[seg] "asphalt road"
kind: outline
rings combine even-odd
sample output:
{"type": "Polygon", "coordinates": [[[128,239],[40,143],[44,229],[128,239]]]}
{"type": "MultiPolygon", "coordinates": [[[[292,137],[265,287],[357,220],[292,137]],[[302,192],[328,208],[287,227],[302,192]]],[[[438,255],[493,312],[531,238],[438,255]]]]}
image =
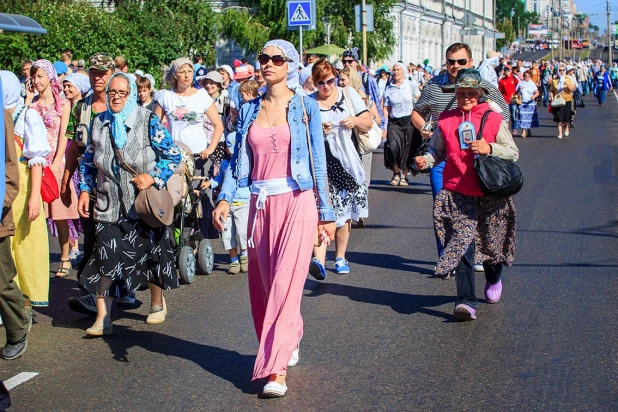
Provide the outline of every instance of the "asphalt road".
{"type": "MultiPolygon", "coordinates": [[[[540,107],[542,126],[526,139],[517,138],[526,185],[515,198],[518,215],[516,265],[505,270],[503,299],[495,306],[481,301],[475,322],[460,323],[453,320],[455,282],[431,277],[436,255],[431,219],[432,202],[427,175],[417,176],[409,187],[389,187],[390,174],[382,168],[382,153],[375,153],[367,228],[354,229],[348,255],[352,272],[342,277],[331,271],[326,281],[307,280],[302,309],[306,326],[298,365],[289,371],[287,397],[276,400],[259,399],[259,386],[250,382],[257,342],[252,326],[245,275],[230,276],[219,270],[166,295],[170,310],[167,322],[158,326],[145,325],[149,302],[147,292],[137,294],[142,304],[130,310],[114,309],[115,335],[104,339],[84,339],[84,331],[94,320],[68,310],[65,299],[76,293],[76,277],[51,280],[51,307],[37,310],[27,353],[16,361],[0,361],[0,379],[6,380],[26,371],[39,374],[12,390],[13,411],[273,410],[315,411],[434,410],[566,410],[613,411],[618,406],[618,312],[616,308],[618,285],[617,143],[618,103],[611,92],[606,105],[599,108],[589,96],[586,109],[580,109],[571,136],[560,141],[545,109],[540,107]]],[[[483,274],[477,274],[477,292],[482,298],[483,274]]],[[[219,266],[225,259],[218,244],[219,266]]]]}

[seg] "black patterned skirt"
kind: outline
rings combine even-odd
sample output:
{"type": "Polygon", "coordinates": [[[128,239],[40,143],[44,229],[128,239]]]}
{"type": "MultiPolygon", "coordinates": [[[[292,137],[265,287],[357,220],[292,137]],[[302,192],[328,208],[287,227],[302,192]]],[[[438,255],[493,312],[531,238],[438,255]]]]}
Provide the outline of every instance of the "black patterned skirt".
{"type": "Polygon", "coordinates": [[[350,219],[357,222],[360,218],[368,218],[368,190],[364,183],[358,184],[355,180],[343,167],[340,161],[333,155],[327,142],[325,142],[326,157],[327,163],[327,173],[329,189],[329,193],[336,220],[337,227],[341,227],[350,219]]]}
{"type": "Polygon", "coordinates": [[[96,243],[94,251],[79,280],[80,286],[88,292],[113,297],[121,297],[136,290],[144,285],[153,284],[158,286],[165,290],[175,289],[179,286],[170,232],[167,227],[159,228],[151,228],[140,220],[124,219],[115,224],[109,223],[96,223],[96,243]]]}
{"type": "Polygon", "coordinates": [[[437,194],[434,206],[434,223],[437,235],[444,246],[444,250],[438,261],[435,273],[439,276],[443,276],[455,269],[471,243],[476,240],[476,246],[475,263],[487,262],[492,265],[500,263],[510,267],[514,259],[515,247],[516,214],[512,198],[480,197],[467,196],[444,189],[437,194]]]}

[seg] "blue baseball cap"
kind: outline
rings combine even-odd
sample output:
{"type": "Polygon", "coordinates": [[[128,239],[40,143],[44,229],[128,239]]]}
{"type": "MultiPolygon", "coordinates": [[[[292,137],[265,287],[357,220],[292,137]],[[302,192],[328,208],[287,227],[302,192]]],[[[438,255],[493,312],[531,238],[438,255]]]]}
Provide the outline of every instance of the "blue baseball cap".
{"type": "Polygon", "coordinates": [[[57,61],[53,63],[53,66],[57,74],[58,75],[67,74],[68,72],[68,67],[64,62],[60,61],[57,61]]]}

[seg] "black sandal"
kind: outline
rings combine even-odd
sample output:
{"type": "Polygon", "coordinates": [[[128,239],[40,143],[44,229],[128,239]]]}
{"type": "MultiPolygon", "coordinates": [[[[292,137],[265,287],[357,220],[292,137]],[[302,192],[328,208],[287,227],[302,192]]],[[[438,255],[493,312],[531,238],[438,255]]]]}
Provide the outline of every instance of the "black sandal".
{"type": "Polygon", "coordinates": [[[60,267],[57,271],[55,277],[58,278],[62,278],[67,277],[70,273],[72,269],[71,261],[70,259],[64,260],[60,259],[61,264],[60,267]],[[69,263],[69,267],[65,269],[64,265],[65,263],[69,263]]]}

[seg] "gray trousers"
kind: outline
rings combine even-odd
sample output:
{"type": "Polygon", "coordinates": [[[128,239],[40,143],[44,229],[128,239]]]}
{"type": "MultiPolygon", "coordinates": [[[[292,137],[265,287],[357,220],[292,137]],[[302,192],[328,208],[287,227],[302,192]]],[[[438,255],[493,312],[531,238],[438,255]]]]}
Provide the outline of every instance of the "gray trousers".
{"type": "Polygon", "coordinates": [[[9,237],[0,238],[0,312],[6,331],[6,338],[9,343],[15,343],[24,337],[27,333],[28,315],[25,309],[25,302],[22,293],[17,285],[13,280],[17,274],[15,265],[11,254],[10,241],[9,237]]]}

